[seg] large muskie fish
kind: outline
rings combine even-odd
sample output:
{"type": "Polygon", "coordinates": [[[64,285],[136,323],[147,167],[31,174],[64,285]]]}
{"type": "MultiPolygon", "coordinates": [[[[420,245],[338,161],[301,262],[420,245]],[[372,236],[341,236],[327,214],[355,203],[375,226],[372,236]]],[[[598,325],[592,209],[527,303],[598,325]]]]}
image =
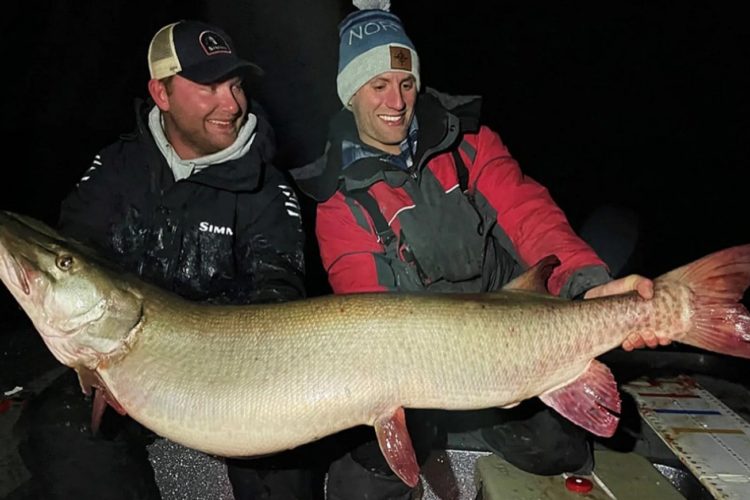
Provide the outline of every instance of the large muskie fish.
{"type": "Polygon", "coordinates": [[[90,251],[38,221],[6,212],[0,214],[0,277],[31,320],[52,353],[62,363],[77,370],[84,393],[94,392],[95,413],[109,404],[160,435],[191,448],[222,456],[257,456],[283,451],[360,424],[373,425],[382,450],[390,466],[406,484],[416,485],[420,472],[405,425],[404,408],[462,410],[512,406],[528,398],[537,397],[572,421],[599,436],[611,436],[617,427],[620,401],[617,385],[608,367],[593,358],[616,347],[632,332],[651,330],[659,336],[728,355],[750,358],[750,316],[740,300],[750,281],[750,245],[730,247],[658,277],[652,301],[630,294],[580,301],[561,300],[539,291],[556,259],[547,259],[500,292],[477,295],[381,293],[324,296],[282,304],[235,306],[219,306],[193,303],[154,287],[105,264],[90,251]]]}

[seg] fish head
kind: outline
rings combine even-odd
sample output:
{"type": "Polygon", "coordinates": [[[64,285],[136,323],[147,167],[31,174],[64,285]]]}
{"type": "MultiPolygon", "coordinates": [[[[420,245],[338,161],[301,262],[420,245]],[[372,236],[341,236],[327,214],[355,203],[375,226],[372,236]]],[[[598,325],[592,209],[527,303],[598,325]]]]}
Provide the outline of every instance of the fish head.
{"type": "Polygon", "coordinates": [[[132,332],[140,322],[142,315],[142,299],[134,288],[92,250],[62,235],[41,221],[9,212],[0,212],[0,278],[29,318],[54,356],[63,364],[77,369],[82,368],[94,369],[104,360],[127,348],[132,332]]]}

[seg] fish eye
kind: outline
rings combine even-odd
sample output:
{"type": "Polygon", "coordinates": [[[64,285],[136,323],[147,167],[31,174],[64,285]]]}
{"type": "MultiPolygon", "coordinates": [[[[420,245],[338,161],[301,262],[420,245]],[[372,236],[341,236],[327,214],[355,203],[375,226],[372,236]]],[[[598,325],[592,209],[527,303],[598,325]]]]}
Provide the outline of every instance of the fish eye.
{"type": "Polygon", "coordinates": [[[73,266],[74,260],[73,256],[68,254],[64,254],[57,257],[56,263],[57,267],[63,270],[69,270],[73,266]]]}

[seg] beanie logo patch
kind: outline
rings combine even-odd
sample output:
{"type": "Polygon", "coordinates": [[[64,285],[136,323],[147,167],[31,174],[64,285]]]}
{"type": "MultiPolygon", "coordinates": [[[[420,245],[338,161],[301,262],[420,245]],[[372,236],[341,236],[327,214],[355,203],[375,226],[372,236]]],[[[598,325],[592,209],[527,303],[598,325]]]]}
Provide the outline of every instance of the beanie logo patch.
{"type": "Polygon", "coordinates": [[[404,47],[390,46],[390,65],[391,69],[412,72],[412,59],[410,50],[404,47]]]}
{"type": "Polygon", "coordinates": [[[221,54],[231,54],[232,51],[228,44],[222,36],[212,31],[203,31],[199,36],[199,41],[201,46],[206,54],[206,55],[221,54]]]}

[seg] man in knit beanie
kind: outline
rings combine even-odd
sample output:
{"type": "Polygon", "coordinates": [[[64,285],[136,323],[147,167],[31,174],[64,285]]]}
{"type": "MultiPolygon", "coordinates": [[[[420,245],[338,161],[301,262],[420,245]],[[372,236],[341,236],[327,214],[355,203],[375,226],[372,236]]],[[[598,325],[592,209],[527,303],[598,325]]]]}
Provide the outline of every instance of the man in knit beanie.
{"type": "MultiPolygon", "coordinates": [[[[348,15],[339,25],[340,40],[337,91],[343,107],[331,120],[326,153],[315,162],[293,172],[300,190],[317,202],[316,233],[321,259],[334,293],[423,291],[427,292],[478,293],[497,291],[531,264],[553,253],[561,260],[547,282],[550,293],[566,298],[583,298],[635,291],[650,299],[651,281],[635,275],[613,281],[606,264],[571,228],[565,216],[544,187],[523,173],[497,133],[480,123],[480,97],[452,96],[421,86],[418,54],[399,17],[390,12],[389,1],[354,1],[359,10],[348,15]]],[[[419,498],[419,469],[445,428],[438,420],[446,413],[406,409],[407,430],[400,412],[380,416],[375,433],[350,444],[350,451],[331,465],[328,475],[328,500],[419,498]],[[412,439],[391,440],[393,435],[412,439]]],[[[497,410],[497,424],[484,428],[480,434],[490,449],[523,470],[537,474],[590,473],[593,466],[591,444],[584,430],[537,401],[526,401],[513,410],[497,410]]],[[[626,349],[658,343],[634,337],[623,344],[626,349]]],[[[382,348],[398,350],[398,346],[386,345],[382,348]]]]}
{"type": "Polygon", "coordinates": [[[359,88],[375,76],[392,71],[406,73],[414,77],[417,91],[420,87],[419,58],[413,44],[405,32],[400,19],[389,11],[377,9],[358,10],[345,18],[339,25],[340,43],[337,83],[338,94],[344,106],[349,106],[351,98],[359,88]]]}

